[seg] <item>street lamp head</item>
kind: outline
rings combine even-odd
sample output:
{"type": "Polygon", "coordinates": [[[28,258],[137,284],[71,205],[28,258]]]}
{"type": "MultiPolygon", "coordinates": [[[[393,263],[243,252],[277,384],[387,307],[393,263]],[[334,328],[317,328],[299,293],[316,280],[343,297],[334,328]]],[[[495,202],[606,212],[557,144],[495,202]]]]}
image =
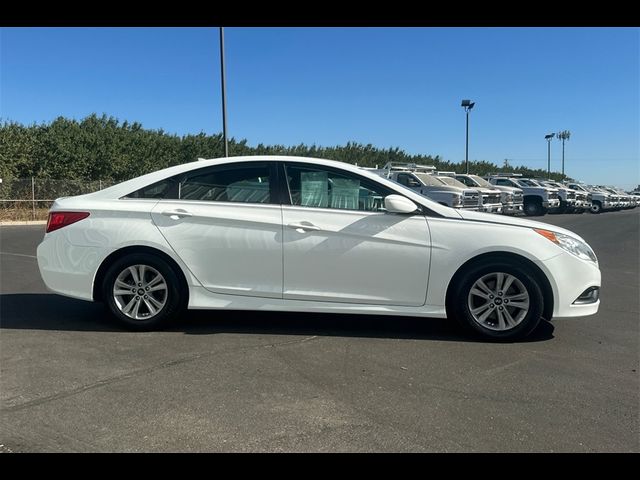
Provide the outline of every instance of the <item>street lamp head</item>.
{"type": "Polygon", "coordinates": [[[555,133],[550,133],[552,134],[546,134],[544,138],[548,140],[549,140],[555,136],[555,133]]]}
{"type": "Polygon", "coordinates": [[[462,100],[461,106],[465,108],[466,109],[472,109],[475,104],[475,102],[471,102],[470,100],[466,99],[467,100],[462,100]]]}

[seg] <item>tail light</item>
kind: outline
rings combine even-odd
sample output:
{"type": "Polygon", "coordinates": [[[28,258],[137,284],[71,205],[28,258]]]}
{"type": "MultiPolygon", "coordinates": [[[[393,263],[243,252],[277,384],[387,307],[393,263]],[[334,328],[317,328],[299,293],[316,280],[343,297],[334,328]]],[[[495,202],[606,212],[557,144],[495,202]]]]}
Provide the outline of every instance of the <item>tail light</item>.
{"type": "Polygon", "coordinates": [[[65,212],[57,211],[55,212],[49,212],[48,220],[46,228],[46,233],[49,233],[53,231],[72,224],[83,219],[88,217],[91,214],[88,212],[65,212]]]}

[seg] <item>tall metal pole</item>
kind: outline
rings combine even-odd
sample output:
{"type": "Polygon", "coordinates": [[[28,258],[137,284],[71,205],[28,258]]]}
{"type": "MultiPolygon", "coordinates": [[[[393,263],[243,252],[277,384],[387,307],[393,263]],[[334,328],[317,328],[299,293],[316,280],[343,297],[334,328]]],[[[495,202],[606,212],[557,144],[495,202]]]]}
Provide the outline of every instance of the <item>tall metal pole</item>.
{"type": "Polygon", "coordinates": [[[548,173],[547,177],[550,181],[550,146],[552,138],[555,137],[555,133],[552,133],[544,136],[545,140],[547,140],[548,144],[548,166],[547,173],[548,173]]]}
{"type": "Polygon", "coordinates": [[[562,176],[564,180],[564,148],[565,140],[563,137],[562,142],[562,176]]]}
{"type": "Polygon", "coordinates": [[[224,156],[227,157],[229,156],[228,145],[227,133],[226,120],[226,90],[225,73],[224,50],[224,36],[223,27],[219,27],[220,39],[220,50],[221,72],[222,100],[222,110],[224,149],[224,156]]]}
{"type": "Polygon", "coordinates": [[[559,140],[562,140],[562,173],[564,179],[564,174],[565,152],[565,141],[570,139],[571,133],[569,130],[564,130],[559,132],[558,132],[556,136],[559,140]]]}
{"type": "Polygon", "coordinates": [[[467,107],[466,112],[466,162],[465,160],[466,166],[466,174],[469,174],[468,154],[469,142],[469,110],[467,107]]]}
{"type": "Polygon", "coordinates": [[[548,141],[548,179],[550,179],[550,147],[551,139],[546,140],[548,141]]]}

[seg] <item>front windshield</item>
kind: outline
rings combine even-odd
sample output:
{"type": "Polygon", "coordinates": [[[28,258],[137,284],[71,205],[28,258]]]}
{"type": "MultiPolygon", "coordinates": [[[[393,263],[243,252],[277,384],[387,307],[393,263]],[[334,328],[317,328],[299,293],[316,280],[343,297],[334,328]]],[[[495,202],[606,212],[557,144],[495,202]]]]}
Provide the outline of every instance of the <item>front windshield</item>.
{"type": "Polygon", "coordinates": [[[569,187],[575,190],[580,190],[585,192],[589,192],[586,189],[581,186],[576,184],[577,185],[570,184],[569,187]]]}
{"type": "Polygon", "coordinates": [[[436,178],[440,179],[439,180],[448,185],[457,187],[462,188],[466,188],[468,187],[461,182],[452,177],[446,176],[441,176],[436,178]]]}
{"type": "Polygon", "coordinates": [[[475,181],[477,185],[481,186],[482,187],[486,187],[493,188],[493,185],[492,185],[486,180],[476,175],[469,175],[469,177],[475,181]]]}
{"type": "Polygon", "coordinates": [[[425,185],[430,186],[441,186],[446,184],[443,182],[438,178],[428,174],[422,173],[413,172],[413,176],[414,175],[420,179],[425,185]]]}
{"type": "Polygon", "coordinates": [[[539,187],[540,185],[536,182],[534,180],[526,179],[518,179],[517,182],[521,185],[531,187],[539,187]]]}

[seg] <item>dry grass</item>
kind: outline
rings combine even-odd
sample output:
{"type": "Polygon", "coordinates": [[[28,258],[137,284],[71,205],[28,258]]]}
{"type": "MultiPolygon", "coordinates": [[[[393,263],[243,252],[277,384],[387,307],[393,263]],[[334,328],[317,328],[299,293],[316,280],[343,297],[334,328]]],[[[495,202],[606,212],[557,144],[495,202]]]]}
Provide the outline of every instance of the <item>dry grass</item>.
{"type": "Polygon", "coordinates": [[[36,208],[34,211],[31,207],[27,208],[23,207],[15,208],[4,208],[0,208],[0,221],[22,221],[43,220],[47,220],[49,208],[36,208]]]}

